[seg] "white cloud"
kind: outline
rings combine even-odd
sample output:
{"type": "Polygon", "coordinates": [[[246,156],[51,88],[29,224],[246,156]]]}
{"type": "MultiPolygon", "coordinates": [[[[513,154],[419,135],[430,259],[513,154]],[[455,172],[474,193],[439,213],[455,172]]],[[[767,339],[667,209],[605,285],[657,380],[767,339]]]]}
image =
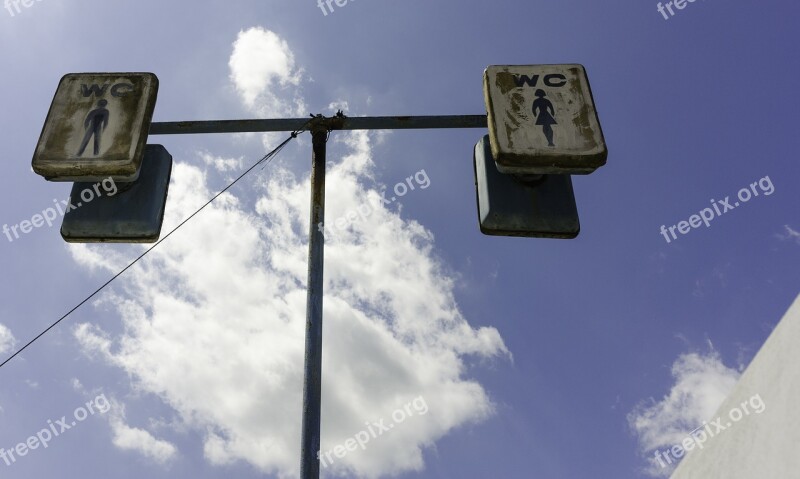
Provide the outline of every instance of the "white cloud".
{"type": "Polygon", "coordinates": [[[345,100],[339,100],[329,103],[328,108],[328,110],[336,110],[349,111],[349,104],[350,103],[345,100]]]}
{"type": "Polygon", "coordinates": [[[121,450],[137,452],[149,459],[161,464],[163,464],[174,458],[177,454],[177,448],[170,442],[156,438],[149,432],[143,429],[130,427],[125,420],[124,407],[118,403],[114,402],[113,412],[109,416],[108,420],[112,431],[112,444],[121,450]]]}
{"type": "Polygon", "coordinates": [[[296,67],[294,56],[286,41],[273,32],[259,27],[254,27],[240,32],[233,46],[233,51],[229,60],[230,78],[245,105],[252,111],[266,117],[276,117],[305,115],[305,105],[297,91],[303,70],[296,67]],[[287,96],[292,96],[293,100],[283,100],[287,96]]]}
{"type": "MultiPolygon", "coordinates": [[[[138,389],[155,394],[176,410],[185,425],[204,436],[204,455],[213,465],[245,460],[267,473],[296,478],[299,456],[309,195],[308,178],[297,178],[273,165],[268,180],[264,180],[254,211],[228,192],[122,277],[126,296],[106,295],[103,303],[115,305],[126,327],[123,336],[113,339],[97,327],[82,323],[75,329],[82,346],[135,377],[138,389]]],[[[337,135],[351,153],[327,171],[327,218],[331,220],[368,206],[371,212],[326,238],[325,328],[322,450],[330,448],[420,395],[427,399],[428,414],[370,442],[367,451],[352,452],[332,466],[334,472],[370,477],[423,469],[422,450],[456,428],[491,416],[494,407],[482,385],[468,378],[463,359],[467,354],[485,358],[510,357],[497,329],[470,327],[454,300],[454,281],[434,253],[434,237],[422,225],[382,206],[378,185],[372,183],[371,137],[363,132],[337,135]]],[[[212,196],[204,171],[177,161],[163,230],[167,231],[212,196]]],[[[71,247],[75,259],[82,265],[115,271],[123,262],[104,247],[71,247]]]]}
{"type": "Polygon", "coordinates": [[[12,351],[16,343],[16,340],[13,335],[9,328],[2,324],[0,324],[0,354],[5,354],[12,351]]]}
{"type": "Polygon", "coordinates": [[[668,394],[658,401],[652,398],[638,405],[628,416],[629,425],[638,437],[639,444],[650,465],[647,472],[655,476],[666,476],[673,470],[669,467],[663,468],[658,465],[653,458],[654,451],[667,449],[682,442],[689,433],[713,417],[719,407],[738,381],[741,372],[725,366],[716,352],[712,350],[708,355],[693,353],[683,354],[673,363],[671,372],[675,382],[668,394]]]}
{"type": "Polygon", "coordinates": [[[800,232],[793,229],[788,225],[783,225],[786,231],[786,235],[777,235],[779,239],[784,240],[793,240],[800,244],[800,232]]]}
{"type": "Polygon", "coordinates": [[[199,154],[205,164],[211,166],[216,170],[223,173],[232,171],[236,172],[242,169],[242,157],[236,158],[232,158],[216,157],[209,153],[203,152],[199,154]]]}

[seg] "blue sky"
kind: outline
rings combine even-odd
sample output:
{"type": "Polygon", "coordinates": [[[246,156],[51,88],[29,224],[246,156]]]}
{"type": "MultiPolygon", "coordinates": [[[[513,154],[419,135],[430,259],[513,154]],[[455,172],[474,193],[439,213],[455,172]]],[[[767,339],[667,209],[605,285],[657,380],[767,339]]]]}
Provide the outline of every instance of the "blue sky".
{"type": "MultiPolygon", "coordinates": [[[[405,404],[422,404],[401,424],[325,468],[326,477],[481,478],[491,477],[634,478],[668,474],[647,460],[711,416],[800,290],[800,225],[795,116],[798,107],[797,4],[696,0],[665,21],[654,2],[560,2],[352,1],[325,15],[313,1],[161,2],[40,1],[0,15],[2,173],[0,177],[0,224],[16,225],[69,195],[70,184],[46,182],[29,168],[32,154],[60,76],[71,71],[152,71],[161,81],[154,121],[302,116],[344,108],[349,115],[482,114],[482,71],[490,64],[582,63],[587,70],[609,152],[607,165],[591,175],[573,178],[582,231],[575,241],[485,237],[478,230],[471,152],[484,130],[333,133],[329,147],[328,222],[364,205],[376,205],[380,191],[424,170],[428,182],[387,208],[378,208],[327,237],[322,449],[329,450],[405,404]],[[659,232],[754,184],[760,195],[669,243],[659,232]]],[[[108,399],[107,407],[9,465],[0,460],[3,477],[297,477],[298,467],[310,138],[306,135],[288,146],[266,169],[256,171],[92,301],[0,371],[0,448],[10,449],[96,398],[108,399]]],[[[0,350],[6,358],[139,254],[142,246],[76,246],[63,243],[56,226],[39,228],[12,241],[0,236],[4,288],[0,290],[0,350]]],[[[149,138],[167,148],[175,160],[164,231],[174,226],[285,136],[249,134],[149,138]]]]}

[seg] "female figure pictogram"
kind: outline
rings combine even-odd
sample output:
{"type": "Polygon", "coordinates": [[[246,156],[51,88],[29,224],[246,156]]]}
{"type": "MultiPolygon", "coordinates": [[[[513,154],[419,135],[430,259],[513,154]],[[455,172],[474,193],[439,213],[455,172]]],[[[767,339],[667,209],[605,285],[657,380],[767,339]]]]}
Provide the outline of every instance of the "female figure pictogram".
{"type": "Polygon", "coordinates": [[[553,128],[550,126],[557,123],[554,117],[555,113],[553,105],[549,100],[545,98],[546,94],[541,88],[534,93],[537,98],[533,103],[532,108],[533,115],[537,117],[536,125],[541,125],[545,136],[548,142],[548,146],[555,146],[553,142],[553,128]]]}

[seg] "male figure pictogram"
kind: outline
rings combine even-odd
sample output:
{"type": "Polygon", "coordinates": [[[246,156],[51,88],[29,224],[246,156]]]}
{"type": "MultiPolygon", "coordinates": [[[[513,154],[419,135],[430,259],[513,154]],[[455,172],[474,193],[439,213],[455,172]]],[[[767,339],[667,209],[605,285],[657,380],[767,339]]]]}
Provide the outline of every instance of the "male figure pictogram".
{"type": "Polygon", "coordinates": [[[97,107],[88,114],[85,120],[84,125],[86,132],[77,155],[82,156],[92,136],[94,136],[94,140],[93,151],[95,156],[99,154],[101,137],[104,130],[107,127],[109,119],[109,111],[105,108],[108,102],[104,98],[97,102],[97,107]]]}
{"type": "Polygon", "coordinates": [[[542,125],[543,131],[548,142],[548,146],[555,146],[553,142],[553,128],[550,126],[557,123],[554,117],[555,113],[553,105],[548,99],[544,98],[547,94],[541,89],[537,89],[534,95],[538,98],[532,103],[532,112],[537,118],[536,125],[542,125]]]}

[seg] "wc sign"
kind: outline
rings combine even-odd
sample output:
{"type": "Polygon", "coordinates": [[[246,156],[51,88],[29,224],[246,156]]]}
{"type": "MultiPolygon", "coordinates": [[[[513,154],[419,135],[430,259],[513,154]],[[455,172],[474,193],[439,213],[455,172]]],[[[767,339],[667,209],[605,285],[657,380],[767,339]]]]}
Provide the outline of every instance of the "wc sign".
{"type": "Polygon", "coordinates": [[[541,65],[489,66],[484,73],[484,93],[487,111],[491,152],[499,171],[508,174],[588,174],[606,163],[607,149],[597,116],[585,69],[577,64],[541,65]]]}
{"type": "Polygon", "coordinates": [[[65,75],[60,82],[53,100],[32,161],[33,171],[51,181],[99,181],[110,177],[117,181],[128,182],[138,178],[157,95],[158,79],[153,73],[85,73],[65,75]]]}

